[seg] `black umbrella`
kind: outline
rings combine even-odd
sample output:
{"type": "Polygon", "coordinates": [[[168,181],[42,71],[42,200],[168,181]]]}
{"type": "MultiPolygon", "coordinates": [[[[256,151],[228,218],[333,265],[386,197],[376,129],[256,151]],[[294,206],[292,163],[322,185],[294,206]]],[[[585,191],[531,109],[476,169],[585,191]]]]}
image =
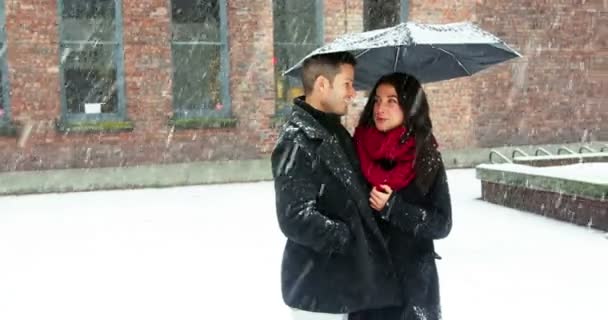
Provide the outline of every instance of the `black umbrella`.
{"type": "Polygon", "coordinates": [[[413,75],[424,83],[446,80],[471,75],[492,65],[497,64],[521,55],[495,36],[470,23],[459,23],[440,25],[428,25],[409,22],[400,24],[393,27],[365,32],[345,35],[313,51],[294,66],[287,70],[285,74],[296,77],[300,76],[301,67],[304,60],[312,56],[325,53],[348,51],[353,53],[356,57],[358,62],[356,72],[355,87],[359,89],[369,89],[383,75],[394,72],[403,72],[413,75]]]}

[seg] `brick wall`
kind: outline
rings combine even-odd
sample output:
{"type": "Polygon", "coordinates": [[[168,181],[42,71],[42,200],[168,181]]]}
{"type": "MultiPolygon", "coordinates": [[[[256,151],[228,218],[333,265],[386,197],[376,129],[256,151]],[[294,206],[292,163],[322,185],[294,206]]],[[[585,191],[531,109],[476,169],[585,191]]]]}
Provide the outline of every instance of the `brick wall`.
{"type": "Polygon", "coordinates": [[[0,171],[116,166],[226,159],[244,159],[257,158],[272,148],[277,131],[270,128],[270,118],[274,112],[274,96],[272,56],[272,0],[230,0],[228,12],[230,56],[230,88],[234,116],[239,120],[236,128],[216,129],[174,130],[167,124],[172,112],[172,68],[170,38],[171,20],[170,2],[166,0],[123,1],[125,77],[128,118],[133,121],[135,128],[132,132],[109,134],[64,134],[55,130],[55,121],[60,115],[60,98],[59,51],[56,0],[6,0],[6,31],[8,39],[8,60],[10,75],[12,120],[18,123],[21,134],[17,137],[0,137],[0,171]]]}
{"type": "Polygon", "coordinates": [[[470,78],[458,79],[425,86],[431,105],[431,111],[436,133],[443,148],[452,149],[493,146],[575,142],[608,139],[608,108],[606,104],[608,93],[604,89],[608,84],[608,28],[600,27],[608,24],[608,17],[604,14],[608,8],[606,1],[507,2],[495,0],[471,1],[419,1],[411,0],[410,5],[410,20],[427,23],[446,23],[464,21],[473,21],[485,29],[497,35],[522,53],[524,57],[493,67],[470,78]]]}
{"type": "Polygon", "coordinates": [[[491,146],[499,144],[531,144],[573,142],[608,139],[608,90],[608,30],[607,1],[528,1],[526,5],[495,0],[476,1],[475,13],[477,22],[484,28],[496,34],[521,51],[524,58],[499,67],[476,78],[475,85],[481,93],[475,97],[472,107],[475,111],[474,124],[474,135],[479,146],[491,146]]]}
{"type": "Polygon", "coordinates": [[[529,189],[521,187],[482,181],[482,199],[489,202],[533,213],[582,226],[587,226],[606,231],[608,231],[608,215],[607,202],[603,200],[572,196],[552,192],[529,189]]]}
{"type": "Polygon", "coordinates": [[[239,134],[237,148],[242,149],[239,158],[246,157],[258,157],[260,153],[270,152],[276,138],[276,130],[271,129],[270,120],[275,111],[275,104],[274,67],[272,63],[273,51],[273,29],[272,0],[229,0],[230,52],[231,68],[230,72],[231,94],[233,98],[233,113],[239,120],[239,134]]]}
{"type": "MultiPolygon", "coordinates": [[[[428,84],[424,86],[429,102],[435,134],[441,149],[455,149],[475,147],[475,143],[471,128],[473,122],[471,106],[473,97],[473,87],[470,79],[461,78],[433,84],[428,84]]],[[[467,21],[471,20],[474,15],[474,1],[457,0],[421,1],[411,0],[410,4],[409,21],[425,23],[449,23],[467,21]]]]}
{"type": "MultiPolygon", "coordinates": [[[[10,74],[12,119],[20,126],[18,137],[0,137],[0,171],[114,166],[227,159],[249,159],[267,155],[274,143],[277,131],[270,123],[274,110],[274,95],[272,28],[272,0],[228,0],[230,90],[234,116],[239,120],[236,128],[214,129],[174,130],[167,124],[172,112],[172,67],[170,37],[170,4],[169,0],[123,1],[125,77],[127,113],[135,128],[133,132],[96,134],[63,134],[55,130],[55,121],[60,115],[60,90],[57,0],[5,0],[8,47],[7,56],[10,74]]],[[[453,149],[518,144],[573,142],[587,139],[608,140],[608,122],[607,91],[608,67],[607,30],[606,1],[570,1],[510,3],[496,0],[445,0],[421,1],[411,0],[409,20],[432,23],[442,23],[471,20],[501,37],[526,56],[490,69],[470,78],[462,78],[425,86],[430,102],[436,134],[443,149],[453,149]]],[[[363,0],[325,0],[324,5],[325,40],[329,41],[346,32],[357,32],[363,30],[363,0]]],[[[352,130],[366,99],[360,96],[344,122],[352,130]]]]}
{"type": "Polygon", "coordinates": [[[19,147],[17,139],[0,137],[0,171],[22,168],[28,164],[34,166],[47,159],[47,151],[60,152],[45,144],[57,139],[52,131],[54,124],[53,119],[60,114],[59,75],[58,63],[59,59],[57,17],[48,13],[57,11],[56,1],[5,1],[5,5],[7,48],[6,54],[8,59],[11,107],[13,119],[20,121],[24,127],[29,129],[31,133],[27,141],[22,140],[19,147]]]}

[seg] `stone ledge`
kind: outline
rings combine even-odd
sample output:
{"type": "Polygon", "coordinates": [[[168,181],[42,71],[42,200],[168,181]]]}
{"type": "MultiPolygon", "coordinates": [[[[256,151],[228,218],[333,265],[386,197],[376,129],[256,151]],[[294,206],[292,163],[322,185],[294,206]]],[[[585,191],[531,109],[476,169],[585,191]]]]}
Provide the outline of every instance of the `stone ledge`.
{"type": "Polygon", "coordinates": [[[233,117],[198,117],[196,118],[171,118],[169,121],[169,125],[174,127],[177,129],[192,129],[215,128],[232,128],[236,127],[238,123],[238,119],[233,117]]]}
{"type": "Polygon", "coordinates": [[[173,187],[178,186],[220,183],[255,182],[272,180],[270,159],[265,158],[253,160],[210,161],[187,163],[126,167],[74,169],[6,172],[0,174],[0,195],[73,192],[121,189],[173,187]]]}
{"type": "Polygon", "coordinates": [[[134,126],[133,122],[126,120],[121,121],[117,120],[84,121],[58,120],[56,123],[56,129],[60,132],[68,134],[104,133],[108,133],[129,132],[133,130],[134,126]]]}

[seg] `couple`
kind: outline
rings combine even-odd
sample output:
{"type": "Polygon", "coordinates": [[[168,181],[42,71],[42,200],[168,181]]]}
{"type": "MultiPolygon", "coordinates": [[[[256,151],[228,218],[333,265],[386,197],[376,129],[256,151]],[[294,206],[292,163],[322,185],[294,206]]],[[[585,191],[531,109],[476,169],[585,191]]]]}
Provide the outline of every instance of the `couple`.
{"type": "Polygon", "coordinates": [[[356,61],[352,54],[344,52],[313,56],[304,62],[301,74],[306,96],[295,99],[293,110],[282,129],[272,156],[272,166],[275,185],[277,214],[280,227],[287,239],[282,266],[282,290],[285,303],[292,308],[293,319],[330,320],[354,319],[358,320],[425,319],[440,319],[439,289],[433,240],[446,237],[451,228],[451,207],[446,174],[431,128],[428,103],[418,80],[405,74],[395,73],[381,77],[371,92],[353,138],[341,124],[339,117],[346,114],[349,103],[355,95],[353,84],[356,61]]]}

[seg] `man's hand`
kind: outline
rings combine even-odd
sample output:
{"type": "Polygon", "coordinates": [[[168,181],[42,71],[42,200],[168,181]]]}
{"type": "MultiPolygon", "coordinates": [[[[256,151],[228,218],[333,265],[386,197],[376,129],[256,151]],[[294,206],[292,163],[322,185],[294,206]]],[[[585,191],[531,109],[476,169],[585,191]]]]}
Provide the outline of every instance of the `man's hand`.
{"type": "Polygon", "coordinates": [[[370,201],[370,205],[373,209],[377,211],[381,211],[385,206],[389,199],[393,191],[388,185],[380,185],[380,189],[375,187],[371,190],[369,201],[370,201]]]}

